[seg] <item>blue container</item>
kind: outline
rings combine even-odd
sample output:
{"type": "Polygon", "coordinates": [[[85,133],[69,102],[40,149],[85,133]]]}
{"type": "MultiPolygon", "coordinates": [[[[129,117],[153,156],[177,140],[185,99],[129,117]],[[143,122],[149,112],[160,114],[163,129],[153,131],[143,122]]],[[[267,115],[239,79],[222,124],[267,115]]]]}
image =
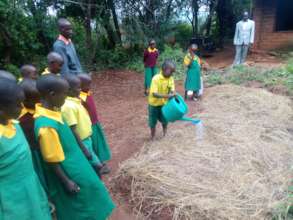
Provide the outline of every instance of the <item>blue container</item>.
{"type": "Polygon", "coordinates": [[[163,115],[168,122],[174,122],[178,120],[181,120],[184,116],[184,115],[188,113],[188,107],[181,95],[176,95],[175,97],[171,99],[163,106],[162,111],[163,115]]]}

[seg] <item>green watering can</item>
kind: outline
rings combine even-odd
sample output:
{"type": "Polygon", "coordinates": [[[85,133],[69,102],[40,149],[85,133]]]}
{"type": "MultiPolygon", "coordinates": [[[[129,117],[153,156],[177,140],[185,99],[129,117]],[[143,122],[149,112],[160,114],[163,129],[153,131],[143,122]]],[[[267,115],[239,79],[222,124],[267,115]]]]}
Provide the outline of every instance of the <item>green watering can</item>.
{"type": "Polygon", "coordinates": [[[172,98],[163,106],[162,111],[164,118],[169,122],[174,122],[178,120],[184,121],[188,121],[194,123],[192,124],[197,124],[201,122],[201,120],[197,119],[190,118],[188,117],[183,117],[189,112],[188,107],[183,98],[183,97],[178,94],[173,98],[172,98]]]}

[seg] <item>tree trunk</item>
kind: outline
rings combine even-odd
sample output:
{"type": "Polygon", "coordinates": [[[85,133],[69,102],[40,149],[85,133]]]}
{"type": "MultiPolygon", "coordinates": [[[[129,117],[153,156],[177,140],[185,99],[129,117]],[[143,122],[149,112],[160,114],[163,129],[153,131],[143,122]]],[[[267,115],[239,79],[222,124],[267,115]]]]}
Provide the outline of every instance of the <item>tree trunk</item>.
{"type": "Polygon", "coordinates": [[[218,0],[213,0],[212,2],[211,0],[210,9],[209,16],[208,16],[205,26],[206,31],[205,36],[208,36],[206,37],[210,36],[210,34],[212,23],[214,13],[216,10],[218,4],[218,0]]]}
{"type": "Polygon", "coordinates": [[[199,8],[197,0],[192,0],[192,25],[193,33],[193,37],[196,38],[198,37],[198,12],[199,8]]]}
{"type": "Polygon", "coordinates": [[[86,47],[88,50],[89,51],[91,50],[93,45],[92,43],[92,39],[91,22],[91,16],[92,18],[91,13],[92,10],[91,5],[91,0],[88,0],[87,2],[87,6],[85,10],[84,27],[85,27],[86,37],[86,47]]]}
{"type": "Polygon", "coordinates": [[[223,48],[223,44],[226,32],[225,27],[225,22],[226,12],[225,14],[226,8],[226,0],[219,0],[219,2],[217,6],[217,11],[219,30],[219,47],[223,48]]]}
{"type": "Polygon", "coordinates": [[[117,15],[114,2],[112,1],[114,0],[108,0],[108,5],[112,12],[113,19],[116,32],[117,38],[118,36],[119,43],[121,43],[121,34],[118,21],[117,15]]]}
{"type": "Polygon", "coordinates": [[[13,47],[11,37],[9,33],[4,25],[0,23],[0,37],[2,36],[3,41],[4,45],[4,63],[7,64],[11,63],[12,45],[13,47]]]}
{"type": "Polygon", "coordinates": [[[146,13],[145,19],[146,18],[145,22],[150,28],[150,29],[154,31],[155,25],[155,18],[154,14],[155,4],[155,0],[147,0],[146,3],[145,7],[146,13]]]}

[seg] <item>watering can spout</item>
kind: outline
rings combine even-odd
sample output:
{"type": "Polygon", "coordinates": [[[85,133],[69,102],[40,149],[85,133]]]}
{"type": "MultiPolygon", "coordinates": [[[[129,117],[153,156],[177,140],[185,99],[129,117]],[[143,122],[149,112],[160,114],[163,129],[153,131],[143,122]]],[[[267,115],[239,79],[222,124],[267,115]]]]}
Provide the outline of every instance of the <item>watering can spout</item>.
{"type": "Polygon", "coordinates": [[[200,119],[196,119],[187,117],[184,117],[179,120],[184,121],[192,122],[194,124],[198,124],[202,121],[200,119]]]}
{"type": "Polygon", "coordinates": [[[166,105],[163,106],[162,111],[163,114],[165,118],[168,122],[174,122],[179,120],[182,121],[186,121],[194,123],[192,124],[197,124],[201,122],[199,119],[195,119],[187,117],[184,116],[188,113],[188,107],[183,98],[178,94],[176,96],[168,101],[166,105]]]}

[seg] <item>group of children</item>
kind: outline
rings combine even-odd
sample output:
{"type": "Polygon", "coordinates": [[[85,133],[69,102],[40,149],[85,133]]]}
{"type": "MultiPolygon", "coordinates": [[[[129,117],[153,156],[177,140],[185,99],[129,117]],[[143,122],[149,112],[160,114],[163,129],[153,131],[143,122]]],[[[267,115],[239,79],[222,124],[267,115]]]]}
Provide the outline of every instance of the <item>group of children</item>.
{"type": "MultiPolygon", "coordinates": [[[[145,90],[145,95],[148,96],[148,111],[149,125],[151,132],[151,139],[153,140],[155,136],[157,121],[161,122],[163,129],[163,133],[165,137],[168,123],[164,117],[162,110],[163,106],[167,103],[168,100],[176,96],[175,88],[175,84],[173,74],[176,69],[175,63],[170,60],[164,61],[161,69],[159,73],[156,65],[159,54],[158,50],[156,48],[156,43],[153,39],[149,42],[149,46],[144,52],[145,78],[144,82],[145,90]]],[[[199,97],[202,90],[201,65],[202,64],[200,58],[196,55],[198,48],[196,44],[191,44],[188,50],[188,52],[183,61],[184,64],[187,68],[185,84],[185,100],[187,100],[190,96],[192,100],[196,101],[199,97]]]]}
{"type": "Polygon", "coordinates": [[[115,206],[104,184],[101,179],[103,175],[111,172],[106,163],[111,157],[111,153],[98,117],[93,97],[90,91],[91,76],[87,74],[75,75],[71,74],[59,75],[63,63],[62,56],[52,51],[48,56],[48,67],[39,78],[35,67],[31,65],[24,65],[21,69],[22,77],[18,80],[11,74],[5,71],[0,71],[0,192],[1,206],[0,219],[20,219],[27,220],[38,219],[42,220],[51,219],[49,204],[53,204],[56,210],[56,216],[58,220],[104,220],[109,217],[115,206]]]}

